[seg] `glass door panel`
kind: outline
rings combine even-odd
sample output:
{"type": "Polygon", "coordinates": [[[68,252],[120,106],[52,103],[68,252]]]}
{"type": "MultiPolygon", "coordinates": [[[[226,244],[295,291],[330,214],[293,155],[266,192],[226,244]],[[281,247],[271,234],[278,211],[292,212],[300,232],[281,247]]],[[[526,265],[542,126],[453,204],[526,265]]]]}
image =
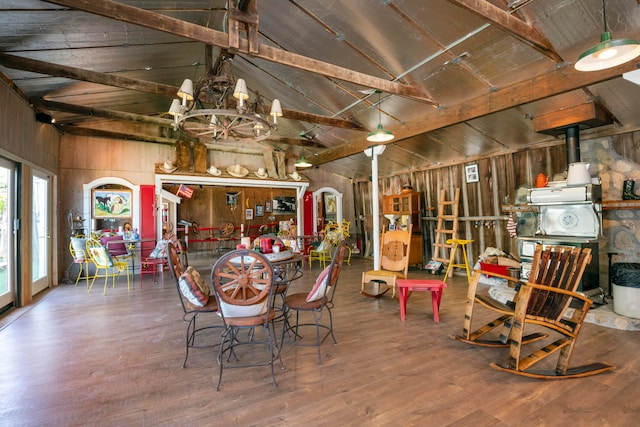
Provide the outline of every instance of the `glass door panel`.
{"type": "Polygon", "coordinates": [[[50,282],[50,243],[51,241],[49,232],[50,222],[49,217],[50,181],[47,176],[34,171],[32,182],[32,267],[32,296],[48,287],[50,282]]]}
{"type": "Polygon", "coordinates": [[[15,302],[15,282],[13,274],[13,244],[14,240],[13,231],[14,205],[12,196],[14,193],[14,165],[10,162],[4,159],[0,159],[0,310],[5,307],[15,302]]]}

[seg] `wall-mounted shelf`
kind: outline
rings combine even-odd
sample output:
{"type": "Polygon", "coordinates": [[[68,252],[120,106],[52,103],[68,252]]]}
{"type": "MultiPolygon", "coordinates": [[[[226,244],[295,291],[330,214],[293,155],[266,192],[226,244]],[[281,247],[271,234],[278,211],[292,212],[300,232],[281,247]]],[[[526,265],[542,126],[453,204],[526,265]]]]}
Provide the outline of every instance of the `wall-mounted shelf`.
{"type": "Polygon", "coordinates": [[[602,200],[602,210],[614,210],[635,209],[640,209],[640,200],[602,200]]]}
{"type": "Polygon", "coordinates": [[[538,206],[530,205],[527,204],[523,205],[502,205],[501,207],[504,212],[537,212],[538,210],[538,206]]]}

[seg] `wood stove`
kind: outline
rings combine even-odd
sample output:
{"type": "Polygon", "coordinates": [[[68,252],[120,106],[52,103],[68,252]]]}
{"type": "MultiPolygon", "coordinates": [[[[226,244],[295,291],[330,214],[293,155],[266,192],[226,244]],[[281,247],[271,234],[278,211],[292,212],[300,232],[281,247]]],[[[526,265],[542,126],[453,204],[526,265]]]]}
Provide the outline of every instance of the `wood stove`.
{"type": "Polygon", "coordinates": [[[535,233],[531,236],[518,236],[519,244],[519,254],[522,262],[521,277],[528,278],[531,268],[531,262],[536,244],[551,245],[561,245],[591,248],[593,257],[585,272],[579,289],[584,291],[601,287],[599,283],[598,239],[601,235],[602,225],[601,188],[600,183],[575,186],[568,186],[565,181],[560,181],[543,188],[535,188],[528,190],[527,199],[528,205],[536,208],[537,214],[537,224],[535,233]]]}

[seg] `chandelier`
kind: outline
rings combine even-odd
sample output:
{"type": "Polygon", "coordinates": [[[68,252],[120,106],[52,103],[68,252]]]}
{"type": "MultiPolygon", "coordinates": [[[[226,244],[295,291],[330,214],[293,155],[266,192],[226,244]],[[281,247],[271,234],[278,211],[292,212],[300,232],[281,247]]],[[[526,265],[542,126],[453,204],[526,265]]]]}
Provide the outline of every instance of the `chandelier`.
{"type": "Polygon", "coordinates": [[[192,80],[186,78],[177,93],[180,99],[174,99],[168,113],[174,117],[174,128],[179,129],[192,136],[207,141],[218,142],[231,141],[236,142],[264,140],[270,136],[272,130],[277,129],[277,117],[282,117],[282,108],[279,100],[274,99],[267,116],[264,100],[258,93],[254,102],[248,102],[249,96],[245,79],[235,79],[231,72],[231,59],[223,57],[216,75],[207,76],[197,81],[195,88],[192,80]],[[230,106],[235,102],[235,109],[230,106]],[[269,122],[268,115],[273,121],[269,122]]]}

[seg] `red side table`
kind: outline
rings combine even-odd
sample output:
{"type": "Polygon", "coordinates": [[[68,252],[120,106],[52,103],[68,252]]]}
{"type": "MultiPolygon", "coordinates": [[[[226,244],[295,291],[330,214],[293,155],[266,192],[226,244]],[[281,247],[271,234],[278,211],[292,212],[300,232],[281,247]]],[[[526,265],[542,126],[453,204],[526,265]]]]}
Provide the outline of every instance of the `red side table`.
{"type": "Polygon", "coordinates": [[[439,308],[442,296],[443,289],[446,288],[446,283],[440,280],[418,279],[397,279],[396,284],[399,292],[400,314],[401,320],[405,322],[406,312],[406,306],[409,294],[412,291],[420,291],[425,292],[430,291],[432,296],[432,303],[434,319],[435,322],[439,322],[439,308]]]}

